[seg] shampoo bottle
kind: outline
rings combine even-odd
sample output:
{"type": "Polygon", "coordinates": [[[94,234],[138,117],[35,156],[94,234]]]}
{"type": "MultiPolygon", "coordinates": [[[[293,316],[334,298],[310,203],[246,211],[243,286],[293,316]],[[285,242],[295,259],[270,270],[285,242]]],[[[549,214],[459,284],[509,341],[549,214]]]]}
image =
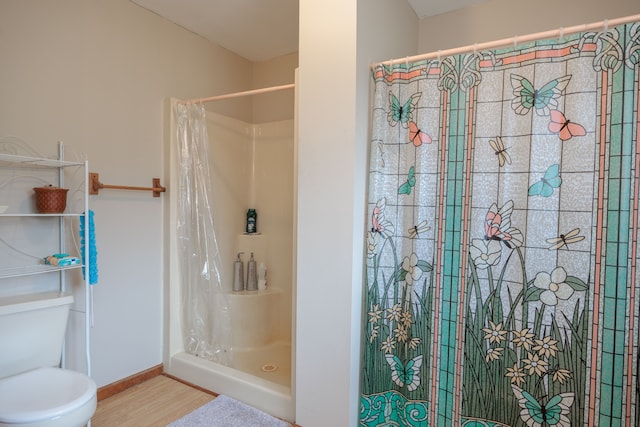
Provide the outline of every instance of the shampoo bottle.
{"type": "Polygon", "coordinates": [[[246,233],[250,234],[257,233],[257,213],[255,209],[249,209],[247,213],[246,232],[246,233]]]}
{"type": "Polygon", "coordinates": [[[234,263],[233,287],[233,292],[244,291],[243,263],[241,257],[242,252],[237,253],[237,259],[234,263]]]}
{"type": "Polygon", "coordinates": [[[258,290],[256,261],[254,259],[253,253],[252,251],[250,260],[248,261],[247,276],[247,288],[246,286],[247,291],[253,291],[258,290]]]}

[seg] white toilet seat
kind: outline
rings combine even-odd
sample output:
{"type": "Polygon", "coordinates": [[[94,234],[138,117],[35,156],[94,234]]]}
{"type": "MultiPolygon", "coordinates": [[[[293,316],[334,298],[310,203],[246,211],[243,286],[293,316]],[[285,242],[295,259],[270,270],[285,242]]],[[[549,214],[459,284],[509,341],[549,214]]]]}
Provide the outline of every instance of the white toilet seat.
{"type": "Polygon", "coordinates": [[[37,369],[0,380],[0,426],[63,426],[84,425],[91,417],[95,411],[96,405],[96,384],[92,379],[81,373],[63,369],[46,367],[37,369]]]}

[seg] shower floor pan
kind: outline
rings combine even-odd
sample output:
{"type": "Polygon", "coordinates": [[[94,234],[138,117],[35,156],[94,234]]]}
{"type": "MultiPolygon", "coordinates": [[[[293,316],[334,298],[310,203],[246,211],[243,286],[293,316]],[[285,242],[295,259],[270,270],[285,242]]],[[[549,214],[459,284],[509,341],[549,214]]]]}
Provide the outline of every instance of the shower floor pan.
{"type": "Polygon", "coordinates": [[[244,402],[277,417],[290,421],[294,418],[294,404],[291,392],[291,344],[282,342],[251,349],[234,349],[234,360],[233,367],[226,366],[182,352],[173,355],[165,366],[165,371],[171,375],[219,394],[223,394],[244,402]]]}
{"type": "Polygon", "coordinates": [[[233,367],[239,370],[286,387],[289,387],[291,383],[291,345],[284,343],[273,344],[253,349],[234,349],[233,358],[233,367]]]}

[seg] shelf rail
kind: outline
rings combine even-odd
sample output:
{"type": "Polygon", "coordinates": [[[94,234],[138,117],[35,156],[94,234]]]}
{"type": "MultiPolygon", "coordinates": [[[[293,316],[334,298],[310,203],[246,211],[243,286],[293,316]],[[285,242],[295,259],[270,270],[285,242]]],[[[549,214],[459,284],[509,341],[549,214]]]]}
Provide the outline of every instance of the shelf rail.
{"type": "Polygon", "coordinates": [[[104,189],[138,190],[141,191],[153,191],[153,197],[160,197],[160,193],[166,192],[166,188],[160,184],[160,178],[152,178],[152,187],[125,186],[119,185],[112,185],[104,184],[99,181],[99,173],[89,173],[89,194],[94,195],[99,194],[99,190],[104,189]]]}

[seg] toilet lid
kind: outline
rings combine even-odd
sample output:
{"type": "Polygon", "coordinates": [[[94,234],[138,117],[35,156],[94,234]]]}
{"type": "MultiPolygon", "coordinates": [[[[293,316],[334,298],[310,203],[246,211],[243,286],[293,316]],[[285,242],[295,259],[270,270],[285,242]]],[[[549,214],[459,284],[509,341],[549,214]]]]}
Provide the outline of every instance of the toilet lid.
{"type": "Polygon", "coordinates": [[[96,384],[90,377],[78,372],[56,368],[40,368],[0,380],[0,422],[11,423],[19,423],[34,422],[49,419],[63,415],[78,408],[92,399],[96,392],[96,384]]]}

